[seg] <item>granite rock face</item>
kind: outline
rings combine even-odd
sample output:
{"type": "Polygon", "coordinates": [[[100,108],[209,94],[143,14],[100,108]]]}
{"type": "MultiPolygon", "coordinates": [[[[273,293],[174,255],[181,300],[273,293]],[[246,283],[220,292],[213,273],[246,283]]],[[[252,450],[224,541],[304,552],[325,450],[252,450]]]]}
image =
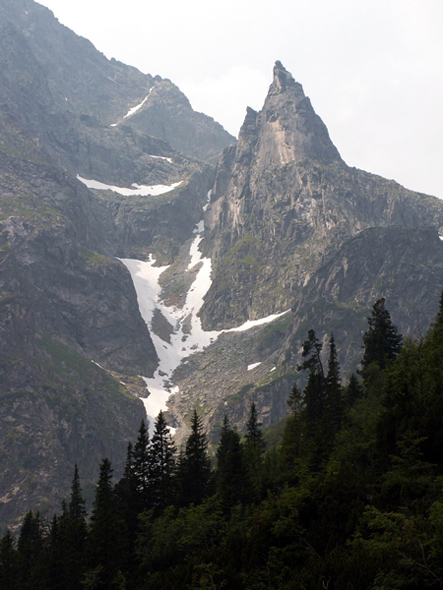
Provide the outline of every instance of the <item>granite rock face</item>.
{"type": "Polygon", "coordinates": [[[170,81],[166,79],[155,83],[148,95],[143,107],[127,120],[127,124],[145,132],[168,143],[176,149],[192,156],[209,162],[216,163],[223,149],[236,142],[235,138],[225,131],[222,126],[206,115],[193,110],[189,101],[183,93],[170,81]]]}
{"type": "Polygon", "coordinates": [[[303,288],[321,265],[334,254],[344,241],[370,227],[407,226],[432,226],[436,231],[443,227],[443,204],[438,200],[406,190],[396,183],[347,166],[330,140],[325,126],[314,112],[301,87],[277,61],[274,71],[274,79],[262,110],[258,114],[249,109],[237,145],[225,152],[219,164],[210,205],[206,215],[205,252],[213,257],[214,280],[202,314],[204,325],[211,327],[230,327],[249,318],[253,319],[292,307],[301,295],[303,288]]]}
{"type": "MultiPolygon", "coordinates": [[[[273,425],[286,414],[286,399],[295,378],[301,344],[312,327],[325,342],[334,331],[344,375],[358,365],[361,335],[374,300],[383,296],[400,332],[413,335],[425,329],[437,311],[443,268],[443,202],[408,190],[396,183],[346,166],[300,86],[278,61],[262,111],[248,109],[238,143],[209,117],[194,112],[185,96],[168,80],[147,75],[101,55],[91,44],[59,24],[48,10],[30,0],[0,0],[0,473],[0,525],[17,520],[26,509],[54,510],[69,488],[74,462],[78,462],[85,489],[92,489],[100,459],[106,454],[120,471],[127,441],[133,439],[144,410],[136,395],[144,390],[140,375],[151,376],[159,363],[151,336],[141,316],[130,275],[118,258],[156,259],[158,265],[172,264],[162,278],[163,302],[182,307],[198,268],[188,273],[189,249],[211,186],[212,194],[205,218],[203,253],[212,258],[212,283],[200,315],[205,328],[227,328],[277,312],[288,311],[275,322],[244,333],[227,333],[178,368],[172,380],[180,389],[170,403],[170,414],[183,440],[193,407],[200,408],[214,444],[224,411],[241,430],[254,399],[264,426],[273,425]],[[157,196],[134,195],[133,186],[176,186],[157,196]],[[210,164],[226,146],[215,172],[210,164]]],[[[153,323],[167,342],[172,327],[158,313],[153,323]]]]}
{"type": "Polygon", "coordinates": [[[123,464],[128,440],[134,439],[145,412],[142,403],[134,394],[147,394],[140,375],[151,376],[159,363],[148,329],[141,316],[132,280],[125,266],[116,258],[135,257],[146,260],[151,254],[163,261],[170,261],[182,243],[190,238],[213,180],[213,168],[132,126],[116,122],[161,79],[143,75],[133,68],[106,59],[91,44],[60,25],[49,10],[29,0],[0,0],[0,472],[0,527],[12,522],[30,508],[41,510],[43,514],[58,508],[70,485],[74,465],[77,461],[85,488],[92,488],[101,458],[109,455],[118,475],[123,464]],[[112,190],[89,190],[76,176],[125,189],[138,185],[179,185],[176,189],[154,197],[125,197],[112,190]]]}
{"type": "MultiPolygon", "coordinates": [[[[86,39],[80,37],[57,21],[50,10],[31,0],[0,0],[0,28],[4,45],[10,45],[13,36],[12,48],[18,43],[32,54],[34,62],[31,74],[36,84],[46,84],[52,103],[51,112],[45,115],[53,116],[56,107],[63,112],[64,118],[73,112],[93,124],[108,127],[128,124],[135,129],[167,142],[175,149],[203,160],[214,161],[226,146],[235,143],[235,139],[210,117],[194,111],[183,93],[169,80],[143,73],[114,59],[109,60],[86,39]],[[127,116],[132,109],[140,104],[151,94],[149,102],[145,106],[143,116],[127,116]]],[[[26,117],[32,124],[32,113],[17,106],[19,117],[26,117]]],[[[29,77],[23,73],[24,89],[29,89],[29,77]]]]}
{"type": "Polygon", "coordinates": [[[255,400],[263,425],[270,426],[286,415],[285,403],[293,382],[304,378],[297,371],[302,344],[311,328],[323,339],[325,357],[329,335],[334,332],[344,379],[359,366],[362,344],[361,335],[367,328],[367,319],[375,301],[383,296],[395,323],[404,335],[418,336],[426,330],[438,311],[438,302],[443,286],[443,244],[439,236],[443,234],[443,203],[438,199],[410,191],[393,181],[347,166],[332,143],[325,127],[313,110],[301,87],[277,61],[268,95],[260,113],[249,108],[237,144],[225,150],[218,166],[210,204],[205,217],[204,251],[213,261],[213,281],[201,313],[203,324],[207,329],[229,328],[277,312],[289,311],[282,319],[266,327],[256,329],[251,336],[227,334],[176,372],[175,379],[180,391],[171,401],[171,411],[178,424],[187,424],[190,407],[202,407],[208,431],[218,432],[224,412],[239,429],[244,429],[251,401],[255,400]]]}

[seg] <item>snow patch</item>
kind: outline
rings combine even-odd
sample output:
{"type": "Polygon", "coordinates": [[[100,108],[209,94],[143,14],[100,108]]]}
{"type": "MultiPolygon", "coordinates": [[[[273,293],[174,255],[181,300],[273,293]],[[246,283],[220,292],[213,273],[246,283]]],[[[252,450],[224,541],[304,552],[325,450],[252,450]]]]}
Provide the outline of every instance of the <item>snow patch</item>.
{"type": "MultiPolygon", "coordinates": [[[[142,398],[152,430],[155,419],[160,410],[167,410],[167,399],[173,394],[178,392],[178,387],[172,385],[171,380],[174,370],[192,354],[207,347],[223,333],[242,332],[277,319],[286,313],[274,314],[258,320],[248,321],[238,327],[227,330],[213,331],[204,331],[198,314],[203,304],[203,299],[211,285],[211,259],[203,257],[199,250],[205,223],[201,220],[194,231],[196,235],[190,247],[190,261],[186,271],[196,273],[182,308],[166,306],[161,299],[160,277],[169,266],[156,266],[152,255],[147,262],[131,259],[120,259],[130,272],[136,292],[141,315],[149,329],[159,360],[158,368],[152,378],[143,377],[149,393],[148,398],[142,398]],[[151,329],[155,310],[161,313],[173,330],[168,343],[164,341],[151,329]]],[[[250,371],[261,363],[256,363],[247,367],[250,371]]],[[[208,194],[208,203],[210,198],[211,190],[208,194]]]]}
{"type": "Polygon", "coordinates": [[[107,369],[106,369],[98,363],[95,361],[91,359],[91,362],[97,366],[101,369],[105,371],[107,371],[107,369]]]}
{"type": "Polygon", "coordinates": [[[124,196],[157,196],[171,191],[181,185],[183,181],[178,182],[170,185],[153,185],[149,186],[145,185],[139,185],[135,183],[131,184],[133,188],[127,188],[110,185],[91,179],[86,179],[77,174],[77,179],[84,184],[90,189],[101,190],[110,190],[124,196]]]}
{"type": "Polygon", "coordinates": [[[258,363],[254,363],[247,366],[247,370],[250,371],[254,369],[263,363],[259,362],[256,362],[258,363]]]}
{"type": "Polygon", "coordinates": [[[443,235],[439,235],[440,240],[443,240],[443,235]]]}
{"type": "MultiPolygon", "coordinates": [[[[142,108],[148,99],[150,94],[154,87],[155,86],[151,87],[148,93],[142,101],[137,105],[129,109],[129,111],[123,116],[121,120],[127,119],[128,118],[132,116],[142,108]]],[[[111,127],[115,127],[117,126],[119,122],[110,125],[111,127]]]]}
{"type": "Polygon", "coordinates": [[[146,154],[149,156],[155,159],[161,159],[167,161],[172,164],[172,158],[161,156],[150,154],[146,154]]]}

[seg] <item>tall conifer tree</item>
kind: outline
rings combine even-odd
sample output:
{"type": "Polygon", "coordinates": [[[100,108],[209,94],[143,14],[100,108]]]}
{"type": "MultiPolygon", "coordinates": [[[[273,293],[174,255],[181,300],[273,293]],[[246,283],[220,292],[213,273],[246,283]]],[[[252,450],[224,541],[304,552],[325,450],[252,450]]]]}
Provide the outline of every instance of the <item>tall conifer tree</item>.
{"type": "Polygon", "coordinates": [[[202,421],[195,409],[191,419],[191,433],[187,440],[184,453],[180,458],[179,468],[177,476],[178,484],[179,503],[186,505],[200,503],[210,492],[211,474],[210,461],[207,450],[208,446],[208,441],[205,433],[203,429],[202,421]]]}
{"type": "Polygon", "coordinates": [[[393,361],[401,349],[403,338],[392,321],[389,312],[385,308],[385,298],[380,298],[373,306],[371,317],[368,318],[368,329],[363,336],[364,352],[361,363],[362,367],[361,373],[364,380],[367,378],[369,365],[374,364],[384,371],[387,364],[393,361]]]}
{"type": "Polygon", "coordinates": [[[100,471],[91,518],[90,532],[89,536],[92,571],[99,572],[99,576],[97,588],[106,590],[112,587],[113,581],[123,560],[126,548],[121,544],[124,537],[124,530],[123,523],[118,513],[116,498],[113,491],[112,480],[113,469],[109,460],[105,457],[100,466],[100,471]]]}
{"type": "Polygon", "coordinates": [[[154,506],[161,508],[165,507],[172,501],[173,495],[173,479],[175,468],[175,447],[164,416],[163,412],[160,411],[156,420],[154,432],[149,450],[150,460],[150,471],[152,495],[152,499],[154,506]]]}

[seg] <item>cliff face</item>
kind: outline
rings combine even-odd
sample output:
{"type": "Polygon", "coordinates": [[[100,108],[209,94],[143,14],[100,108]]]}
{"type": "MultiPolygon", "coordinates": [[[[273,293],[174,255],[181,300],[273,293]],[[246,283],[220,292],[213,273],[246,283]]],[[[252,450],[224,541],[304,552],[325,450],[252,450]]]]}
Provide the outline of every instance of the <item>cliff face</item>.
{"type": "Polygon", "coordinates": [[[4,525],[33,505],[44,512],[60,501],[68,488],[74,461],[78,462],[87,483],[94,480],[98,463],[105,452],[112,454],[118,470],[125,452],[125,442],[135,431],[143,415],[142,404],[119,382],[140,374],[151,374],[156,365],[156,354],[149,334],[139,314],[132,282],[120,262],[97,252],[102,229],[92,200],[86,188],[57,169],[27,160],[9,156],[0,150],[0,234],[1,238],[0,295],[0,468],[3,474],[0,484],[0,519],[4,525]]]}
{"type": "MultiPolygon", "coordinates": [[[[236,142],[234,138],[209,116],[194,111],[186,98],[174,84],[157,76],[143,73],[114,59],[109,60],[94,47],[90,41],[80,37],[56,20],[51,11],[31,0],[0,0],[0,28],[4,45],[13,47],[19,43],[33,55],[32,78],[39,84],[45,83],[51,98],[51,116],[57,108],[69,119],[69,113],[75,113],[94,125],[100,124],[105,127],[126,125],[165,141],[174,148],[194,157],[214,162],[225,147],[236,142]],[[136,116],[128,116],[132,109],[142,104],[149,94],[149,100],[136,116]]],[[[32,123],[32,112],[23,110],[17,104],[17,113],[32,123]]],[[[25,86],[29,87],[29,77],[24,73],[25,86]]],[[[14,93],[18,101],[20,96],[14,93]]],[[[40,98],[41,92],[35,94],[40,98]]]]}
{"type": "Polygon", "coordinates": [[[329,138],[326,128],[313,110],[301,87],[277,61],[274,71],[274,79],[262,110],[258,114],[249,109],[237,145],[225,152],[219,165],[211,201],[206,216],[205,250],[212,257],[214,265],[214,280],[203,310],[204,325],[214,327],[229,327],[248,318],[256,318],[292,307],[301,295],[303,287],[326,260],[333,256],[343,241],[370,227],[386,227],[391,225],[416,226],[428,225],[438,229],[443,226],[443,205],[439,200],[410,192],[394,182],[348,167],[342,160],[329,138]]]}
{"type": "MultiPolygon", "coordinates": [[[[0,472],[0,520],[9,523],[29,507],[52,510],[69,488],[74,461],[78,463],[85,487],[91,489],[101,457],[108,455],[119,473],[128,439],[133,439],[144,411],[137,394],[147,394],[139,374],[151,377],[158,364],[157,354],[140,312],[130,275],[118,258],[155,259],[160,265],[173,263],[161,279],[161,304],[183,310],[181,348],[193,328],[194,318],[185,303],[192,291],[201,291],[193,282],[204,263],[189,247],[200,239],[202,208],[213,185],[212,196],[205,218],[204,255],[212,257],[212,284],[200,314],[205,328],[224,328],[287,310],[276,322],[246,332],[225,334],[198,353],[167,379],[180,390],[170,402],[170,413],[178,427],[185,426],[193,407],[200,407],[214,442],[224,411],[241,429],[253,398],[265,427],[285,416],[286,400],[296,375],[300,347],[310,327],[321,337],[334,331],[344,375],[357,364],[366,319],[375,300],[383,295],[394,320],[405,335],[425,329],[434,315],[442,285],[443,245],[437,234],[443,227],[443,204],[436,199],[408,191],[396,183],[346,166],[300,86],[279,62],[262,111],[248,110],[238,143],[226,148],[215,170],[200,159],[211,160],[233,139],[209,118],[194,112],[186,98],[170,81],[146,75],[101,55],[88,43],[57,23],[49,11],[29,0],[0,0],[0,472]]],[[[167,345],[175,328],[158,311],[153,324],[167,345]]]]}
{"type": "Polygon", "coordinates": [[[105,58],[91,44],[60,25],[48,10],[28,0],[0,0],[0,461],[0,526],[12,521],[27,509],[54,510],[69,488],[74,462],[78,463],[86,489],[96,480],[100,459],[109,455],[118,475],[124,460],[127,441],[134,438],[145,411],[137,395],[147,395],[141,375],[152,376],[159,360],[140,310],[129,272],[116,257],[136,256],[144,260],[152,254],[163,261],[171,261],[181,244],[189,238],[198,220],[214,175],[211,167],[178,151],[166,143],[124,123],[110,126],[159,80],[105,58]],[[134,185],[164,187],[157,196],[139,196],[134,191],[134,185]],[[93,181],[102,190],[89,190],[84,184],[93,181]]]}
{"type": "Polygon", "coordinates": [[[225,131],[223,127],[205,114],[194,111],[185,95],[170,81],[166,79],[157,81],[151,89],[142,107],[133,115],[127,119],[127,124],[148,134],[167,142],[176,149],[197,158],[211,162],[215,164],[224,148],[236,142],[235,138],[225,131]]]}
{"type": "Polygon", "coordinates": [[[443,242],[439,239],[443,226],[443,203],[438,199],[409,191],[396,183],[346,165],[330,140],[326,128],[314,112],[301,87],[278,61],[269,93],[260,113],[249,109],[236,146],[226,149],[219,163],[210,202],[205,218],[204,252],[213,262],[212,284],[201,313],[205,328],[217,329],[238,326],[248,319],[262,318],[277,312],[290,311],[274,323],[242,335],[223,334],[219,341],[194,357],[174,375],[179,391],[171,401],[171,411],[178,423],[186,424],[190,406],[204,407],[204,420],[210,432],[216,432],[224,413],[241,429],[246,421],[251,400],[256,402],[262,423],[268,427],[286,415],[286,401],[294,381],[304,378],[297,373],[302,344],[311,328],[323,339],[325,355],[329,334],[334,333],[344,380],[359,364],[361,353],[361,335],[367,328],[367,318],[375,301],[383,296],[395,323],[404,335],[418,336],[425,331],[435,316],[442,287],[443,242]]]}

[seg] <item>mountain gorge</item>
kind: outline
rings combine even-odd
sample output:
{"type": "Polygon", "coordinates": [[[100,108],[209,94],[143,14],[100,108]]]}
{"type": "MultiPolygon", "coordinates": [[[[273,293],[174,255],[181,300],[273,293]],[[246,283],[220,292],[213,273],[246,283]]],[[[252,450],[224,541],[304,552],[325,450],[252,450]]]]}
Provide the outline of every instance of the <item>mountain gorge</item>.
{"type": "Polygon", "coordinates": [[[443,230],[443,204],[438,199],[409,191],[396,183],[346,165],[299,83],[277,61],[270,90],[260,113],[248,109],[238,142],[209,117],[195,111],[174,83],[106,58],[89,43],[58,23],[50,11],[30,0],[0,0],[0,350],[0,470],[5,474],[0,483],[0,523],[11,522],[31,506],[48,512],[67,492],[75,461],[89,490],[96,477],[98,461],[106,454],[121,471],[127,441],[133,438],[146,407],[163,407],[172,391],[167,410],[179,443],[187,433],[192,409],[198,408],[214,443],[225,412],[241,430],[253,399],[265,427],[284,419],[302,343],[311,327],[322,337],[333,331],[339,344],[339,357],[346,373],[360,361],[361,337],[372,302],[383,295],[401,332],[413,335],[426,328],[435,314],[442,285],[443,247],[438,233],[443,230]]]}

